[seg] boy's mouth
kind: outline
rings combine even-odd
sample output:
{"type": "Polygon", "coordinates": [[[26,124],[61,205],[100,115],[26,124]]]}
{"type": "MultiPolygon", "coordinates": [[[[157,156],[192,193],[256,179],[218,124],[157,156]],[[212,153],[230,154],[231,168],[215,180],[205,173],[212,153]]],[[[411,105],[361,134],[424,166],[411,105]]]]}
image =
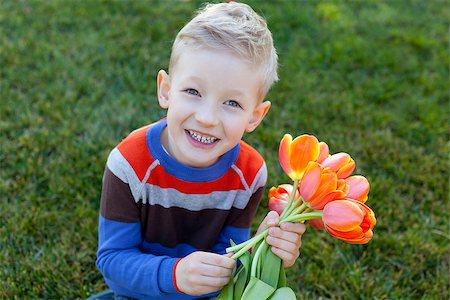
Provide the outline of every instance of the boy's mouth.
{"type": "Polygon", "coordinates": [[[211,144],[219,140],[220,139],[210,136],[206,136],[199,133],[191,130],[187,130],[190,136],[195,140],[204,144],[211,144]]]}

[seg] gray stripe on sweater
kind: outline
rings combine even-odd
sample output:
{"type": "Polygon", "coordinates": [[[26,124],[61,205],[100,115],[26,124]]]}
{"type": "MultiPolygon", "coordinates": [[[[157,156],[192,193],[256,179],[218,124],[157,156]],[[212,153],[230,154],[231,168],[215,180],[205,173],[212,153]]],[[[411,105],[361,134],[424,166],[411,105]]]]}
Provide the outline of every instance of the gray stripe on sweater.
{"type": "Polygon", "coordinates": [[[116,147],[110,154],[108,158],[107,165],[111,172],[121,180],[129,185],[132,194],[136,202],[142,201],[143,204],[160,205],[166,208],[173,207],[177,207],[187,209],[193,211],[199,211],[205,209],[222,209],[227,210],[233,207],[240,209],[244,209],[248,203],[250,196],[259,188],[265,185],[267,177],[267,171],[265,163],[261,168],[250,185],[245,180],[242,172],[237,166],[233,165],[232,167],[246,189],[244,190],[217,191],[207,194],[186,194],[172,188],[162,188],[158,186],[146,183],[147,179],[151,176],[151,172],[159,163],[156,159],[148,168],[145,177],[140,181],[133,169],[116,147]]]}

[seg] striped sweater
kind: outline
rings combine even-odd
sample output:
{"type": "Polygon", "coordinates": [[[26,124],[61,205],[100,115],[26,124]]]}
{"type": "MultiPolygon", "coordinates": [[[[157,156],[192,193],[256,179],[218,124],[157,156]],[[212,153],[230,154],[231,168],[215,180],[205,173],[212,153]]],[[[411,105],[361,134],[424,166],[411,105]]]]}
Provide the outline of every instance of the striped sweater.
{"type": "Polygon", "coordinates": [[[263,159],[257,152],[243,141],[225,154],[212,166],[205,168],[192,168],[181,164],[168,155],[160,143],[161,132],[167,124],[166,119],[156,123],[136,130],[126,138],[110,153],[104,173],[99,222],[99,243],[96,262],[107,283],[116,293],[139,299],[195,299],[195,297],[177,293],[173,283],[172,272],[175,263],[178,259],[198,250],[224,254],[231,238],[236,244],[249,239],[251,223],[260,201],[267,177],[267,170],[263,159]]]}

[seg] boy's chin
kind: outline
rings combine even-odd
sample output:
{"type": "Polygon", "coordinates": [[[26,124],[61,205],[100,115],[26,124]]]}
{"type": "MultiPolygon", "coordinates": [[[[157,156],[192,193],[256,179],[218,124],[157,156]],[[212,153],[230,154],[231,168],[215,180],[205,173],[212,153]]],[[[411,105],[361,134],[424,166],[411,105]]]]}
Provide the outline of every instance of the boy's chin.
{"type": "Polygon", "coordinates": [[[192,162],[186,165],[193,168],[206,168],[210,167],[215,164],[218,160],[218,159],[215,160],[211,162],[207,161],[190,161],[192,162]]]}

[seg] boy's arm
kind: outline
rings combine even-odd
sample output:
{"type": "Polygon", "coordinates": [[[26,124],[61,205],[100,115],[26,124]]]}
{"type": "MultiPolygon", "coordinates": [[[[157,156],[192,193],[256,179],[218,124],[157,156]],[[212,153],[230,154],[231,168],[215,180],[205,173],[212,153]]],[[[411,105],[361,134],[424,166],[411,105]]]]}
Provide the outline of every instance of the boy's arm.
{"type": "Polygon", "coordinates": [[[142,253],[139,248],[141,241],[141,227],[139,221],[139,209],[134,200],[128,185],[106,168],[104,175],[99,223],[99,241],[96,264],[108,283],[119,289],[127,290],[144,295],[162,296],[167,293],[176,293],[172,278],[172,270],[177,259],[166,256],[158,256],[142,253]],[[120,203],[113,203],[113,201],[120,201],[120,203]]]}

